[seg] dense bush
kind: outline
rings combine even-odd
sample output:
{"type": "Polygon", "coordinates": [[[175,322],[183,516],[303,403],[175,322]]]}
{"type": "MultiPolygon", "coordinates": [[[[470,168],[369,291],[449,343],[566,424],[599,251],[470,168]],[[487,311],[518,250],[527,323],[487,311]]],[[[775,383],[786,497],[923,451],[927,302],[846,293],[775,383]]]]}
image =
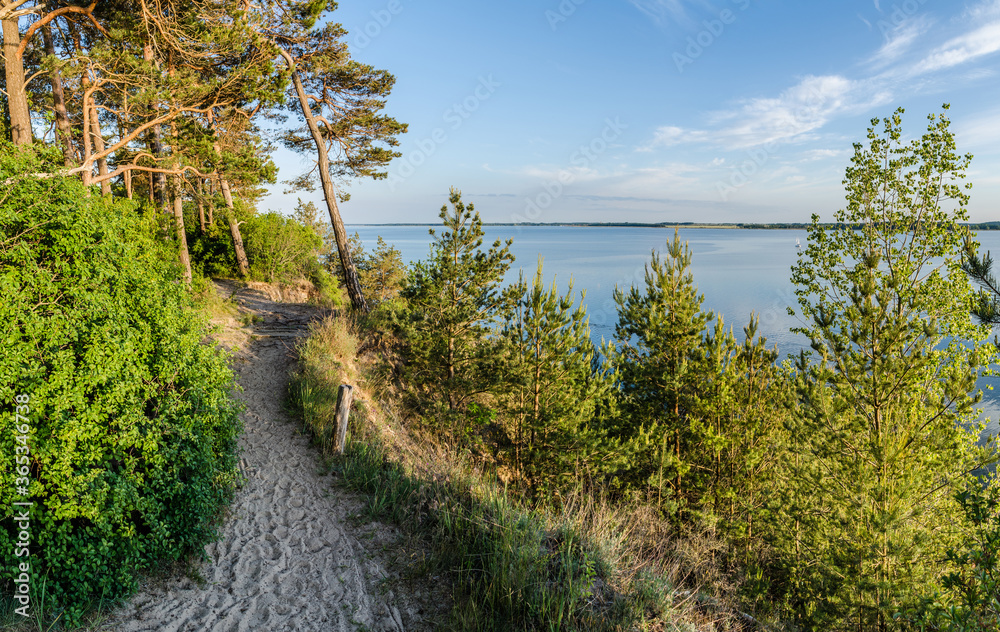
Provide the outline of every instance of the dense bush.
{"type": "Polygon", "coordinates": [[[238,274],[237,261],[232,239],[228,226],[223,224],[224,220],[216,220],[220,223],[209,224],[206,231],[202,232],[195,222],[186,222],[188,244],[193,267],[198,274],[208,277],[222,277],[235,278],[238,274]]]}
{"type": "Polygon", "coordinates": [[[235,443],[240,428],[235,404],[229,397],[233,376],[216,347],[201,343],[206,331],[190,308],[190,300],[150,223],[140,218],[132,204],[89,195],[76,180],[61,178],[39,179],[18,175],[46,170],[39,157],[0,147],[0,180],[8,183],[0,203],[0,320],[4,323],[0,348],[0,474],[6,483],[0,489],[0,590],[11,591],[15,556],[12,502],[20,500],[10,482],[14,480],[14,397],[31,398],[27,414],[30,446],[31,554],[33,610],[61,611],[63,623],[73,623],[96,599],[123,597],[135,588],[137,572],[159,561],[178,560],[213,538],[215,515],[231,496],[236,476],[235,443]]]}
{"type": "Polygon", "coordinates": [[[278,281],[287,281],[297,278],[308,277],[313,270],[318,268],[317,255],[322,245],[322,240],[313,229],[290,218],[272,212],[250,217],[243,227],[247,252],[253,277],[271,282],[278,281]]]}

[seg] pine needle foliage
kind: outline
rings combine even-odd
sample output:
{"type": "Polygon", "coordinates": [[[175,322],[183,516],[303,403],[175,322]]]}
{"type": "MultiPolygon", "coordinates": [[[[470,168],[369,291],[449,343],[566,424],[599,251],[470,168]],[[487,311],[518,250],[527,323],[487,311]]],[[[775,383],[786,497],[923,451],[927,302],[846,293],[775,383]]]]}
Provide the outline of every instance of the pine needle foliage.
{"type": "MultiPolygon", "coordinates": [[[[404,327],[409,351],[408,378],[412,385],[430,395],[443,406],[445,415],[451,417],[465,410],[473,396],[487,391],[499,378],[491,335],[510,314],[517,296],[517,287],[503,285],[504,277],[514,259],[509,250],[511,240],[502,245],[498,239],[489,249],[483,249],[482,221],[472,204],[465,205],[458,190],[452,188],[449,200],[452,208],[443,205],[440,214],[445,230],[438,235],[433,229],[429,233],[435,237],[428,259],[415,263],[402,295],[408,303],[409,311],[404,327]]],[[[435,406],[432,400],[424,400],[428,411],[435,406]]]]}
{"type": "Polygon", "coordinates": [[[504,328],[503,337],[508,344],[509,362],[505,368],[508,384],[504,386],[503,411],[509,427],[514,470],[529,489],[536,494],[553,497],[581,482],[598,480],[606,473],[622,466],[624,462],[619,446],[608,437],[603,420],[613,384],[610,374],[599,362],[597,350],[592,341],[582,294],[577,304],[571,284],[565,295],[560,295],[554,281],[547,289],[542,278],[542,262],[540,258],[533,282],[528,287],[522,276],[518,285],[522,292],[514,317],[504,328]]]}
{"type": "Polygon", "coordinates": [[[792,488],[781,500],[785,518],[782,537],[793,617],[807,629],[893,629],[893,616],[929,589],[947,550],[965,521],[952,495],[988,456],[975,447],[978,436],[976,379],[980,369],[995,360],[993,346],[979,344],[989,333],[969,322],[968,309],[973,293],[961,266],[966,232],[959,223],[967,219],[968,186],[960,186],[971,157],[958,155],[946,115],[930,115],[927,131],[921,138],[903,141],[901,108],[888,118],[872,120],[867,147],[858,142],[845,178],[847,207],[835,213],[835,226],[822,226],[814,214],[807,245],[793,269],[799,314],[806,324],[795,330],[810,337],[813,355],[802,353],[797,366],[798,412],[792,436],[798,441],[788,476],[792,488]]]}
{"type": "Polygon", "coordinates": [[[977,250],[977,244],[971,239],[967,239],[965,243],[965,257],[962,264],[963,269],[970,278],[978,285],[979,289],[974,298],[970,310],[981,324],[991,326],[1000,324],[1000,287],[992,271],[993,261],[990,251],[980,256],[977,250]]]}
{"type": "Polygon", "coordinates": [[[690,420],[701,388],[701,374],[697,367],[698,352],[707,323],[714,319],[714,314],[701,308],[704,297],[698,293],[690,270],[691,252],[675,230],[674,239],[668,243],[665,258],[653,250],[651,263],[646,266],[644,290],[633,286],[627,291],[616,289],[615,294],[619,315],[616,333],[618,348],[614,361],[618,374],[621,414],[621,434],[634,440],[637,454],[630,469],[624,476],[626,484],[638,487],[647,486],[654,491],[657,500],[670,515],[680,513],[691,501],[687,481],[691,469],[687,451],[692,443],[690,420]]]}

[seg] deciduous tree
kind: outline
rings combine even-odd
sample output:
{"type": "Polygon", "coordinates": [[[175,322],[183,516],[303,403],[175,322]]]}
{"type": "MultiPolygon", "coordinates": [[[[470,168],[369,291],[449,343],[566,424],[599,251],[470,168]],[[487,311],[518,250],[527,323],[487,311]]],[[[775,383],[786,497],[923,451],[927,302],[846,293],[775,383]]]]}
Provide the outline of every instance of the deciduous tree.
{"type": "Polygon", "coordinates": [[[903,140],[901,108],[888,118],[872,120],[867,147],[858,142],[844,179],[847,207],[835,213],[835,226],[823,226],[814,214],[807,247],[793,269],[799,314],[806,322],[798,331],[810,337],[815,355],[798,363],[799,424],[793,432],[799,457],[790,474],[796,486],[785,502],[787,536],[784,543],[799,622],[827,629],[885,630],[893,627],[893,615],[927,589],[963,521],[952,494],[987,457],[977,448],[976,375],[995,359],[993,346],[979,344],[989,333],[971,323],[967,311],[974,294],[961,267],[969,196],[962,182],[971,157],[958,155],[946,115],[931,115],[926,133],[919,139],[903,140]]]}

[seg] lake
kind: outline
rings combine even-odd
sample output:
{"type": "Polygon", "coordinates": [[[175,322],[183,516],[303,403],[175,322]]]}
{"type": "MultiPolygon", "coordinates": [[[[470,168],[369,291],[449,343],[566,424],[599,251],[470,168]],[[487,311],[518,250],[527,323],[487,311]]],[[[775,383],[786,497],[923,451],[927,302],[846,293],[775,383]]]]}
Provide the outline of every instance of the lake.
{"type": "MultiPolygon", "coordinates": [[[[760,318],[759,334],[767,338],[769,348],[777,346],[782,357],[808,347],[807,339],[788,330],[801,323],[785,311],[796,304],[790,273],[797,256],[796,239],[806,248],[806,230],[766,230],[695,228],[680,229],[680,236],[691,247],[693,280],[705,298],[702,308],[716,311],[740,338],[752,311],[760,318]]],[[[511,249],[517,259],[507,279],[514,282],[520,269],[530,281],[534,274],[539,256],[544,260],[543,274],[547,284],[555,278],[563,292],[572,278],[574,290],[584,290],[594,341],[613,338],[617,317],[613,295],[615,287],[642,286],[652,250],[662,251],[673,235],[673,228],[621,227],[486,226],[484,245],[490,245],[495,239],[514,239],[511,249]]],[[[406,263],[427,257],[432,239],[426,226],[356,226],[347,226],[348,234],[359,233],[367,249],[373,248],[379,235],[400,250],[406,263]]],[[[981,378],[980,385],[986,392],[983,413],[996,421],[1000,416],[1000,392],[986,390],[991,383],[1000,384],[996,378],[981,378]]],[[[983,248],[1000,254],[1000,231],[983,231],[977,236],[983,248]]],[[[987,431],[996,432],[998,422],[992,421],[987,431]]]]}

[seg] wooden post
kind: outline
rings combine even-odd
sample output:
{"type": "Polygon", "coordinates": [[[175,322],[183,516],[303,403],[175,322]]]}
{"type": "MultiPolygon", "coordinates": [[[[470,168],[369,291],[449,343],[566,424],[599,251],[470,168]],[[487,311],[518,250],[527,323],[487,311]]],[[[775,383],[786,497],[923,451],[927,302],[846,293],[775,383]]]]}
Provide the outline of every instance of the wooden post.
{"type": "Polygon", "coordinates": [[[345,448],[349,412],[353,397],[353,390],[351,386],[342,384],[339,388],[337,402],[337,410],[335,418],[336,444],[336,453],[343,455],[345,448]]]}

